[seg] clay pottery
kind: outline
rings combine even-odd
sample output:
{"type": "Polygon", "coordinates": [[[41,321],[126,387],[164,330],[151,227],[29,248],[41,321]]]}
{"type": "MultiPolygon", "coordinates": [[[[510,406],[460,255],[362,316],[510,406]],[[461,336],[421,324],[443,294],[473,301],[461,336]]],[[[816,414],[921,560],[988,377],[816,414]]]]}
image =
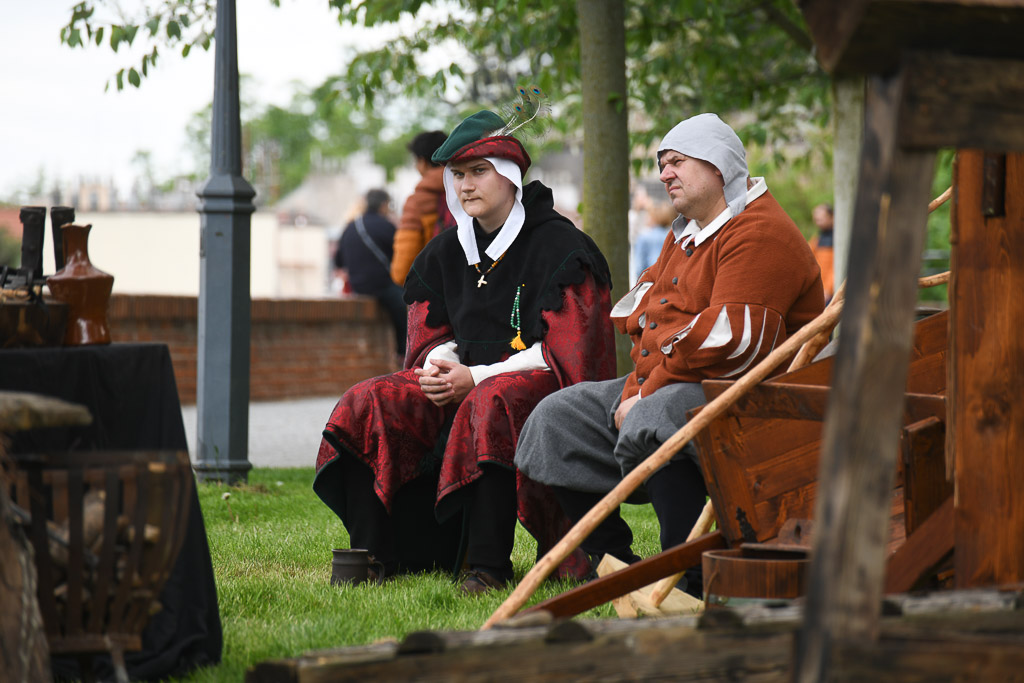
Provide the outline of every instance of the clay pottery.
{"type": "Polygon", "coordinates": [[[337,585],[346,584],[357,585],[366,581],[369,577],[369,569],[371,565],[375,567],[378,584],[383,580],[384,568],[382,564],[373,560],[367,549],[333,549],[331,585],[337,585]]]}
{"type": "Polygon", "coordinates": [[[68,304],[68,312],[64,340],[65,346],[107,344],[111,341],[107,317],[107,310],[114,280],[113,276],[94,267],[90,260],[88,250],[88,238],[92,224],[83,225],[69,224],[62,227],[62,243],[65,260],[64,267],[46,280],[53,298],[68,304]]]}
{"type": "Polygon", "coordinates": [[[64,267],[65,261],[62,232],[61,227],[66,224],[73,223],[75,219],[75,210],[73,207],[55,206],[50,208],[52,237],[54,250],[55,270],[59,270],[64,267]]]}

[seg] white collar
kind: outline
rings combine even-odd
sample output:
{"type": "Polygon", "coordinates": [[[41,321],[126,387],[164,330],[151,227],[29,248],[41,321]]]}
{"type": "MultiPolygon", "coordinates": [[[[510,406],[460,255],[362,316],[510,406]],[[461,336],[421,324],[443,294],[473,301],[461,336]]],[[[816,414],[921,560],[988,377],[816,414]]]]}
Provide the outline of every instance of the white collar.
{"type": "MultiPolygon", "coordinates": [[[[516,200],[505,222],[485,252],[492,260],[496,260],[509,248],[520,232],[525,220],[525,209],[522,203],[522,173],[518,165],[508,159],[493,157],[486,157],[498,173],[512,182],[516,187],[516,200]]],[[[454,180],[451,168],[445,165],[443,179],[446,195],[446,202],[457,224],[457,236],[466,256],[468,266],[481,262],[473,226],[473,219],[465,212],[454,190],[454,180]]]]}
{"type": "MultiPolygon", "coordinates": [[[[681,248],[685,248],[692,242],[697,247],[717,232],[734,215],[731,208],[727,206],[718,216],[703,228],[699,227],[695,220],[688,220],[682,216],[677,217],[672,225],[672,229],[676,243],[680,243],[681,248]]],[[[746,205],[748,205],[767,191],[766,180],[762,177],[751,178],[753,185],[747,192],[746,199],[746,205]]]]}

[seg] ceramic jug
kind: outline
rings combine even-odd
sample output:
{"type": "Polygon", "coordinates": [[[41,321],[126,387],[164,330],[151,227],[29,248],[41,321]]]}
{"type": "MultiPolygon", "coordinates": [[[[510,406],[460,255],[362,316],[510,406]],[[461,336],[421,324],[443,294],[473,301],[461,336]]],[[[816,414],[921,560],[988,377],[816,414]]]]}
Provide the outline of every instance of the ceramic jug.
{"type": "Polygon", "coordinates": [[[66,346],[110,343],[110,334],[107,319],[107,309],[115,277],[94,267],[90,260],[88,250],[88,238],[92,225],[67,224],[62,227],[62,242],[65,266],[46,280],[53,298],[68,304],[68,314],[64,340],[66,346]]]}

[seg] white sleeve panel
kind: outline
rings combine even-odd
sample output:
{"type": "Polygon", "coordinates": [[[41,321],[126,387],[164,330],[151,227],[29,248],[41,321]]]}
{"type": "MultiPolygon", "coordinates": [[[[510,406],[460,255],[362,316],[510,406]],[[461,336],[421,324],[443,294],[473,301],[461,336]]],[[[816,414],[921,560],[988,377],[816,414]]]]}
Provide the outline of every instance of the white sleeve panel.
{"type": "Polygon", "coordinates": [[[542,343],[538,341],[527,349],[514,354],[505,360],[494,364],[473,366],[469,367],[475,384],[480,384],[483,380],[498,374],[510,372],[533,370],[550,370],[549,366],[543,358],[542,343]]]}

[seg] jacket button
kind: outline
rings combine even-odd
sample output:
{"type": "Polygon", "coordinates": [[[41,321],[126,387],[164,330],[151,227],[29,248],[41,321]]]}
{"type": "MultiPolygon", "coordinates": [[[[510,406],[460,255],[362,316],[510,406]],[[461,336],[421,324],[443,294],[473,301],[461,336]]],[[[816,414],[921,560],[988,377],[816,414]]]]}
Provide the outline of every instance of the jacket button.
{"type": "Polygon", "coordinates": [[[645,379],[646,378],[641,377],[637,379],[638,385],[642,385],[644,383],[645,379]]]}
{"type": "Polygon", "coordinates": [[[646,349],[642,349],[640,353],[640,354],[642,357],[646,357],[649,355],[649,351],[646,349]]]}
{"type": "Polygon", "coordinates": [[[672,280],[672,284],[678,284],[678,277],[673,277],[672,280]]]}
{"type": "Polygon", "coordinates": [[[657,323],[655,322],[651,322],[649,326],[650,330],[651,328],[652,330],[657,328],[657,323]]]}
{"type": "Polygon", "coordinates": [[[668,300],[667,298],[663,298],[661,299],[660,300],[660,304],[665,304],[669,301],[668,300]]]}

